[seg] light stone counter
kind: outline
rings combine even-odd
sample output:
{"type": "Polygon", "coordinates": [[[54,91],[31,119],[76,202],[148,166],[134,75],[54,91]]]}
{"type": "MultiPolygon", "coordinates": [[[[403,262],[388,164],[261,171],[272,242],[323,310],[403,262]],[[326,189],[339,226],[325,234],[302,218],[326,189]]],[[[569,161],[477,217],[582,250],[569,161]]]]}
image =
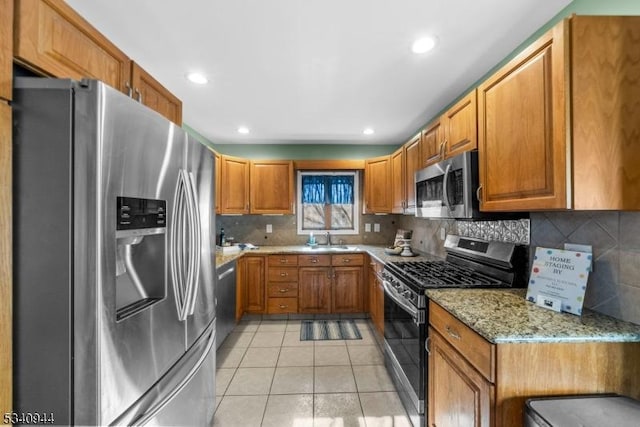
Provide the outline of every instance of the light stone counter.
{"type": "Polygon", "coordinates": [[[333,250],[320,246],[314,249],[299,245],[293,245],[291,246],[262,246],[255,249],[241,251],[235,254],[223,255],[216,253],[216,268],[222,266],[239,258],[244,255],[266,255],[286,253],[294,253],[302,255],[307,254],[330,254],[353,253],[367,253],[382,263],[386,263],[396,261],[418,261],[440,259],[434,256],[421,254],[413,257],[404,257],[396,255],[389,255],[384,252],[384,246],[360,245],[348,245],[355,248],[352,250],[333,250]]]}
{"type": "Polygon", "coordinates": [[[566,313],[559,313],[539,307],[525,300],[526,289],[494,290],[470,289],[435,289],[426,291],[427,297],[440,305],[465,324],[492,343],[535,342],[640,342],[640,326],[584,309],[582,317],[566,313]]]}

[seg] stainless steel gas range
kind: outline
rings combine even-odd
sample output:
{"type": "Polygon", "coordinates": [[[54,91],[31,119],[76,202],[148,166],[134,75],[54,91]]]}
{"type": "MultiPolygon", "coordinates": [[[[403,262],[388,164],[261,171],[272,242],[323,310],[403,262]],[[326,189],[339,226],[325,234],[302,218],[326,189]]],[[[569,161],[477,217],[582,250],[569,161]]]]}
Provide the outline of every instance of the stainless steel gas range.
{"type": "Polygon", "coordinates": [[[382,274],[385,293],[384,312],[384,339],[385,363],[395,383],[402,401],[415,427],[423,426],[426,413],[427,355],[425,345],[427,340],[428,308],[425,292],[426,288],[451,288],[472,287],[485,288],[508,287],[523,287],[526,283],[525,279],[527,260],[526,247],[513,244],[448,235],[445,242],[446,256],[445,260],[424,261],[403,261],[387,263],[382,274]]]}

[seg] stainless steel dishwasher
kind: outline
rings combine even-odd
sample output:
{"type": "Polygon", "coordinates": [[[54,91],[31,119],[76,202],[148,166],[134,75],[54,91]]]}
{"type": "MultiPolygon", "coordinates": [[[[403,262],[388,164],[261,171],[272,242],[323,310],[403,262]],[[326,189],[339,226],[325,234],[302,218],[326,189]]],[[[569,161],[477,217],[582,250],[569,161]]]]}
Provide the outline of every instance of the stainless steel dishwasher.
{"type": "Polygon", "coordinates": [[[217,283],[215,292],[216,302],[217,324],[217,347],[218,349],[225,339],[235,326],[236,294],[236,262],[235,260],[216,269],[217,277],[217,283]]]}

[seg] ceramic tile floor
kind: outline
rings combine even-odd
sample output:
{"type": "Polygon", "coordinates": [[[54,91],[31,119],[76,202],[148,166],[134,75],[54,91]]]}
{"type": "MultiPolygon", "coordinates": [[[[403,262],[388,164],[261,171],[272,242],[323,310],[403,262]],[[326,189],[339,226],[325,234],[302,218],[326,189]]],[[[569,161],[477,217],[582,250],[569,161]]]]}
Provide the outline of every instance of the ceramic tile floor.
{"type": "Polygon", "coordinates": [[[214,427],[412,427],[384,365],[383,356],[372,333],[369,320],[355,320],[363,337],[363,340],[299,341],[301,320],[242,320],[217,351],[216,400],[214,427]]]}

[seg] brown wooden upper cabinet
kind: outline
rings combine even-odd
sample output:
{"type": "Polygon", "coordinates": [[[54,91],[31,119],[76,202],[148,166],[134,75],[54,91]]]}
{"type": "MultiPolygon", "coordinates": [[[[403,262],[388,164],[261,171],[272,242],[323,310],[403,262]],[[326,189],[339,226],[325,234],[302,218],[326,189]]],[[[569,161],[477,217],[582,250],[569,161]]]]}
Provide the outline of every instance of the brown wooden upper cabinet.
{"type": "Polygon", "coordinates": [[[136,63],[131,61],[131,96],[139,102],[159,113],[171,121],[179,125],[182,125],[182,102],[147,72],[136,63]]]}
{"type": "Polygon", "coordinates": [[[419,133],[404,145],[405,169],[405,206],[404,213],[415,213],[416,202],[415,173],[423,167],[421,151],[421,145],[422,135],[419,133]]]}
{"type": "Polygon", "coordinates": [[[640,131],[640,109],[636,106],[640,95],[640,82],[637,65],[640,61],[640,17],[574,16],[559,23],[498,71],[478,88],[479,124],[480,179],[482,187],[482,209],[486,211],[563,209],[596,210],[639,210],[640,205],[640,146],[636,141],[640,131]]]}
{"type": "Polygon", "coordinates": [[[15,1],[15,35],[14,58],[18,63],[41,74],[55,77],[76,79],[89,78],[97,79],[131,96],[178,124],[182,123],[182,106],[180,101],[151,76],[143,70],[126,55],[62,0],[15,1]]]}
{"type": "Polygon", "coordinates": [[[406,214],[407,213],[414,213],[415,205],[415,181],[414,176],[415,172],[422,168],[423,164],[421,154],[421,133],[418,133],[400,148],[390,155],[391,171],[392,213],[406,214]]]}
{"type": "Polygon", "coordinates": [[[392,213],[404,213],[404,210],[406,201],[405,196],[406,192],[405,185],[405,160],[404,145],[390,155],[391,167],[391,183],[392,205],[392,213]]]}
{"type": "Polygon", "coordinates": [[[221,170],[221,155],[216,152],[212,150],[214,157],[214,165],[215,187],[215,213],[221,213],[221,192],[222,184],[221,175],[222,177],[221,170]]]}
{"type": "Polygon", "coordinates": [[[12,74],[13,52],[13,0],[0,0],[0,99],[11,100],[12,94],[12,74]]]}
{"type": "Polygon", "coordinates": [[[220,176],[216,184],[216,188],[219,192],[219,208],[215,212],[223,214],[288,214],[293,213],[294,196],[294,181],[293,162],[288,160],[268,161],[253,161],[243,158],[220,155],[220,176]]]}
{"type": "Polygon", "coordinates": [[[442,143],[442,151],[445,159],[459,154],[463,152],[477,149],[477,94],[475,89],[474,89],[450,108],[441,118],[444,134],[444,139],[442,143]]]}
{"type": "Polygon", "coordinates": [[[130,80],[130,58],[100,33],[83,18],[62,0],[15,1],[16,44],[14,54],[17,61],[30,68],[47,75],[76,79],[89,78],[98,79],[123,92],[128,92],[127,85],[130,80]]]}
{"type": "Polygon", "coordinates": [[[422,163],[421,167],[425,167],[455,155],[478,148],[477,147],[477,95],[475,89],[457,102],[446,112],[426,127],[422,132],[421,149],[422,163]]]}
{"type": "Polygon", "coordinates": [[[441,119],[439,118],[426,127],[422,132],[422,136],[420,146],[421,146],[420,151],[422,159],[421,166],[424,167],[442,160],[442,156],[443,136],[444,136],[443,129],[441,125],[441,119]]]}
{"type": "Polygon", "coordinates": [[[276,161],[250,161],[250,213],[255,214],[289,214],[293,213],[294,196],[294,180],[293,161],[281,160],[276,161]]]}
{"type": "Polygon", "coordinates": [[[391,170],[391,157],[388,155],[365,160],[365,180],[364,203],[364,213],[391,213],[392,209],[391,170]]]}
{"type": "Polygon", "coordinates": [[[220,208],[219,210],[221,214],[249,214],[249,181],[250,171],[249,160],[231,156],[221,155],[220,178],[220,208]]]}

